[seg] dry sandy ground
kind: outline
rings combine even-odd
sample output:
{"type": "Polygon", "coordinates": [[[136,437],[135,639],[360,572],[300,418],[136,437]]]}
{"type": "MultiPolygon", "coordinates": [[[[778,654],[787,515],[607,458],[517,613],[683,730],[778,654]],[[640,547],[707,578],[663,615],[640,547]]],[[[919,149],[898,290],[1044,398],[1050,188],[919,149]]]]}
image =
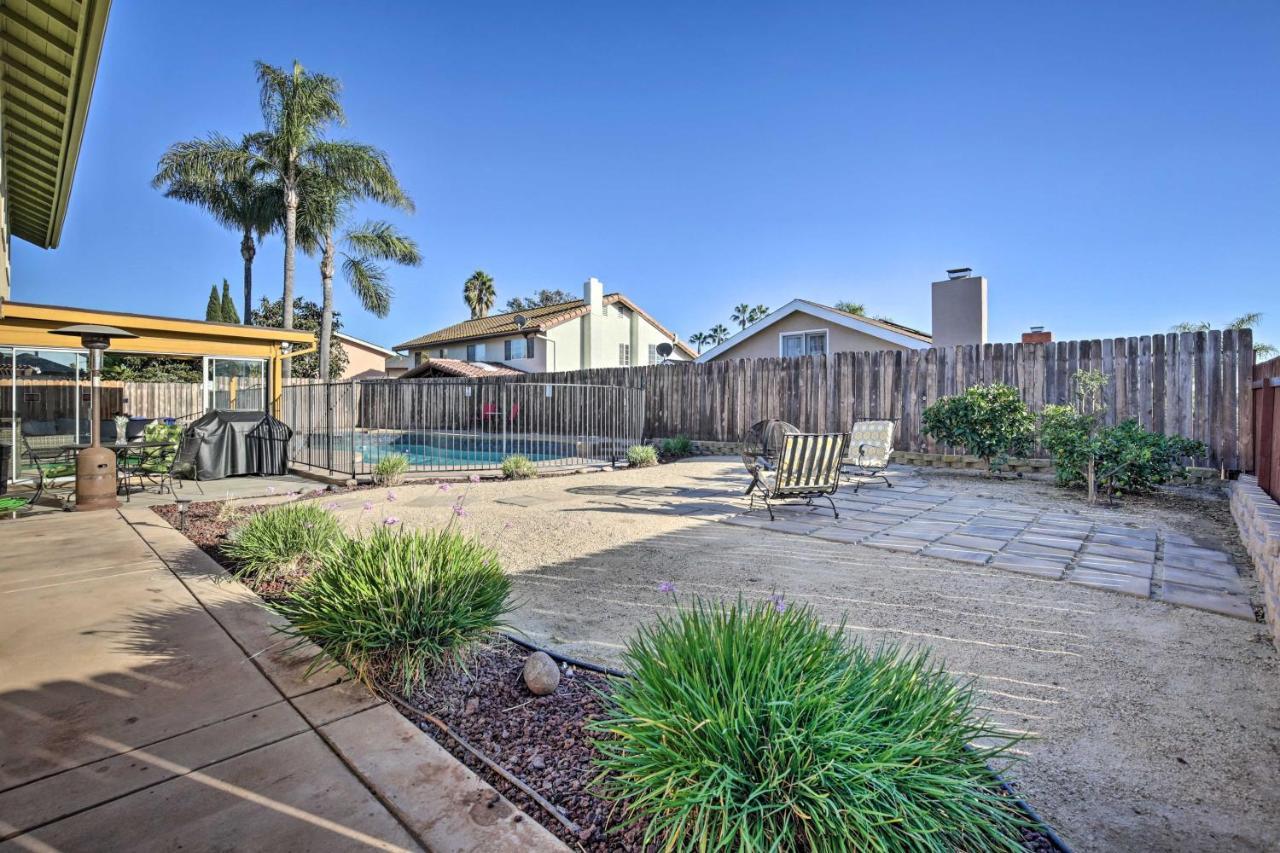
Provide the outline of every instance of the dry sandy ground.
{"type": "MultiPolygon", "coordinates": [[[[1275,850],[1280,831],[1280,659],[1260,625],[1186,608],[984,568],[718,523],[717,519],[742,509],[743,469],[728,459],[692,460],[659,468],[469,486],[410,485],[396,489],[394,502],[381,490],[338,497],[339,513],[349,525],[369,527],[391,516],[410,526],[454,523],[496,544],[514,577],[519,606],[510,621],[531,638],[568,654],[619,663],[628,635],[673,603],[657,584],[672,581],[680,595],[763,597],[775,592],[813,607],[832,624],[845,617],[851,638],[928,646],[951,671],[974,678],[983,706],[1000,723],[1030,736],[1011,775],[1032,804],[1079,850],[1275,850]],[[456,517],[451,507],[461,498],[465,516],[456,517]]],[[[1089,510],[1075,497],[1066,500],[1081,511],[1134,517],[1237,549],[1220,499],[1130,503],[1117,510],[1089,510]]],[[[932,486],[1061,507],[1064,496],[1050,485],[925,474],[932,486]]]]}

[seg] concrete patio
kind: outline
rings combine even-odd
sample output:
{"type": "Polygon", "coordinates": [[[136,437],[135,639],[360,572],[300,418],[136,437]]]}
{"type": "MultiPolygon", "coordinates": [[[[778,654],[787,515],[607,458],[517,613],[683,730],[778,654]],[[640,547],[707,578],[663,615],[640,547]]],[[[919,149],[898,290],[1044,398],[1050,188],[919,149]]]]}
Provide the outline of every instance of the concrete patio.
{"type": "MultiPolygon", "coordinates": [[[[289,653],[257,598],[149,510],[136,504],[122,512],[42,513],[0,525],[0,728],[0,850],[437,850],[480,851],[506,846],[559,851],[563,846],[480,781],[407,720],[359,685],[332,674],[303,677],[308,656],[289,653]]],[[[256,480],[255,494],[293,486],[286,479],[274,484],[256,480]]]]}

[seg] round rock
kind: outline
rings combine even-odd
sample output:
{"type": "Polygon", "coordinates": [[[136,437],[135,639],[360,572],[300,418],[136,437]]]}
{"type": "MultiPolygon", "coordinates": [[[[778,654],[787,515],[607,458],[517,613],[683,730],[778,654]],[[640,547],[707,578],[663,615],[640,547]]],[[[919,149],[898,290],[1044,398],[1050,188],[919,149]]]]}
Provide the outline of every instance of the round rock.
{"type": "Polygon", "coordinates": [[[523,678],[528,689],[536,695],[547,695],[553,692],[558,685],[561,675],[558,667],[553,659],[545,652],[537,651],[529,656],[523,669],[523,678]]]}

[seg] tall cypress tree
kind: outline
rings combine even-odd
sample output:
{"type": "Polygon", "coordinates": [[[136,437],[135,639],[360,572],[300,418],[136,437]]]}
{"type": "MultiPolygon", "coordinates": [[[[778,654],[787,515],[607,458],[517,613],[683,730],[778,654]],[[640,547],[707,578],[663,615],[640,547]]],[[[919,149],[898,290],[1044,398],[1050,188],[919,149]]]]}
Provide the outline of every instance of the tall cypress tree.
{"type": "Polygon", "coordinates": [[[214,322],[221,322],[223,318],[222,315],[222,302],[219,296],[217,285],[212,285],[206,310],[206,316],[204,320],[214,322]]]}
{"type": "Polygon", "coordinates": [[[240,318],[233,299],[232,300],[228,281],[224,278],[222,287],[221,306],[221,318],[222,322],[233,323],[240,323],[240,318]]]}

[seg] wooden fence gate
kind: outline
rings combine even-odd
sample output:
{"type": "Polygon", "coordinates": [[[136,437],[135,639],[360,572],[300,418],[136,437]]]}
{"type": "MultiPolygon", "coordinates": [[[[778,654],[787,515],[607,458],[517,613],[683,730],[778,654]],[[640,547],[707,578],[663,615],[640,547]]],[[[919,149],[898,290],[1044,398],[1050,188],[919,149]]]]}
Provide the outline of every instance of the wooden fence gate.
{"type": "Polygon", "coordinates": [[[1273,499],[1280,501],[1280,357],[1257,365],[1253,371],[1252,393],[1253,401],[1254,469],[1260,487],[1269,493],[1273,499]]]}

